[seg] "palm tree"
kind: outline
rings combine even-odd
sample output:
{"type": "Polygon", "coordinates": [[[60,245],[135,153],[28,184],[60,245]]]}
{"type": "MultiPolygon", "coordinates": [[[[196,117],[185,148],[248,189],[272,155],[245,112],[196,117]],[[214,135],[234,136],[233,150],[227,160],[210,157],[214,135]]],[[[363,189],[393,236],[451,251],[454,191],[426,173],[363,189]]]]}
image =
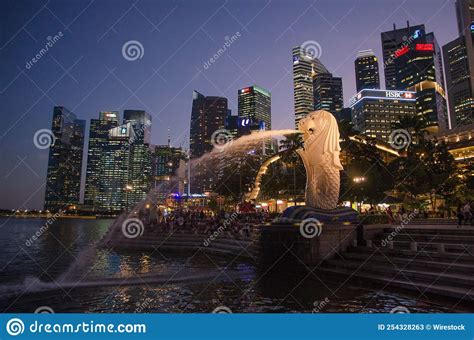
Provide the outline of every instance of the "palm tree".
{"type": "MultiPolygon", "coordinates": [[[[399,122],[392,124],[392,129],[402,129],[408,131],[414,140],[415,144],[420,144],[425,140],[425,136],[429,133],[426,129],[427,127],[427,123],[426,119],[422,116],[416,115],[407,115],[400,118],[399,122]]],[[[407,147],[408,149],[408,144],[407,147]]]]}
{"type": "Polygon", "coordinates": [[[281,141],[279,147],[282,153],[281,158],[282,162],[286,164],[290,168],[292,168],[293,172],[293,192],[296,193],[296,170],[298,166],[302,161],[299,156],[296,152],[296,150],[302,147],[303,143],[302,138],[300,134],[293,134],[285,137],[287,138],[281,141]]]}

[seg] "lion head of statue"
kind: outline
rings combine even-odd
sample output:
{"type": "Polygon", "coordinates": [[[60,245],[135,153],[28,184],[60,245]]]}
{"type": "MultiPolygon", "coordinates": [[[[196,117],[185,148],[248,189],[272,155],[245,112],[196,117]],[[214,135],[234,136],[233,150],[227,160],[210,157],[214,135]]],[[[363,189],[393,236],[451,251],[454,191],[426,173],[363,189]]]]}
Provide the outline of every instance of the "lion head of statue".
{"type": "Polygon", "coordinates": [[[304,118],[299,121],[298,128],[303,134],[304,148],[307,151],[313,153],[320,153],[323,155],[330,154],[334,166],[342,170],[342,167],[339,157],[340,150],[339,139],[340,136],[337,121],[333,115],[329,112],[324,110],[318,110],[310,113],[304,118]]]}

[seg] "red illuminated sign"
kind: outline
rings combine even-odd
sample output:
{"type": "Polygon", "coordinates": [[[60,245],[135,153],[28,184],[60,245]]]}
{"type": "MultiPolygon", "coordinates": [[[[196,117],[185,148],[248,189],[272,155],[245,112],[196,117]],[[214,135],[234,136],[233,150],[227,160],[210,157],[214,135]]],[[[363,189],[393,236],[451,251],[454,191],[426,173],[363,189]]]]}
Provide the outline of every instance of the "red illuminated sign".
{"type": "Polygon", "coordinates": [[[394,52],[395,56],[398,57],[407,53],[409,49],[408,46],[403,46],[403,47],[399,49],[394,52]]]}
{"type": "Polygon", "coordinates": [[[415,50],[416,49],[418,51],[433,51],[434,49],[434,48],[433,44],[431,44],[427,43],[429,44],[416,44],[415,50]]]}
{"type": "Polygon", "coordinates": [[[246,87],[248,88],[243,88],[241,91],[241,93],[246,93],[250,91],[250,88],[246,87]]]}

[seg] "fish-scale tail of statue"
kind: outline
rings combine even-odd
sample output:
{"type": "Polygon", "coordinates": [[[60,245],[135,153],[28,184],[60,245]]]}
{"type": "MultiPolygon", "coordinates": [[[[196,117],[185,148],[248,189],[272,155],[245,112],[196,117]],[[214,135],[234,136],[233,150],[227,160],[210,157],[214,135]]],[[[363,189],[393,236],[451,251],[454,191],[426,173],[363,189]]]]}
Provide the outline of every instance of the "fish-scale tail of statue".
{"type": "Polygon", "coordinates": [[[306,206],[313,207],[319,209],[331,210],[336,208],[338,203],[340,187],[340,170],[327,167],[317,171],[313,171],[311,175],[307,177],[306,190],[306,206]]]}

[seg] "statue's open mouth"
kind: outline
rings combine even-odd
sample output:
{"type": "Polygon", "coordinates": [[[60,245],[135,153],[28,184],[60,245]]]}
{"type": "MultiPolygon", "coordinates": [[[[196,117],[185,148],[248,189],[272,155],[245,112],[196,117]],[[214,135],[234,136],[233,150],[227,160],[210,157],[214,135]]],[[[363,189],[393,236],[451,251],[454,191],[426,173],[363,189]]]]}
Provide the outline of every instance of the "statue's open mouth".
{"type": "Polygon", "coordinates": [[[314,133],[314,129],[313,128],[309,128],[308,130],[310,134],[313,134],[314,133]]]}

